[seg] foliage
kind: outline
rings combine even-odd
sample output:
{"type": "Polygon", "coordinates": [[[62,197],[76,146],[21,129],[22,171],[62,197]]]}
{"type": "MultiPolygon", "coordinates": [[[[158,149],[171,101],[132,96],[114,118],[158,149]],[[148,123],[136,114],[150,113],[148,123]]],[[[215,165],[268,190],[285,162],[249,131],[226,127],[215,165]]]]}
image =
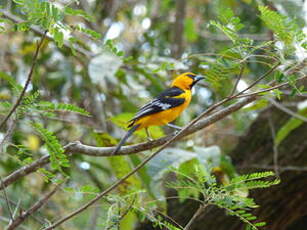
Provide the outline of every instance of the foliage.
{"type": "MultiPolygon", "coordinates": [[[[48,38],[42,44],[30,84],[20,104],[0,133],[0,148],[1,152],[0,171],[4,178],[17,170],[34,162],[46,154],[50,155],[50,166],[44,165],[34,173],[24,176],[6,189],[9,198],[17,204],[16,213],[33,204],[61,174],[68,178],[62,189],[50,198],[51,202],[24,222],[24,226],[30,229],[38,229],[48,225],[60,215],[65,215],[78,208],[139,165],[152,150],[128,156],[95,157],[77,153],[66,155],[64,145],[76,140],[89,145],[104,147],[114,146],[123,135],[128,121],[140,106],[159,94],[177,74],[187,71],[203,74],[206,78],[201,87],[197,86],[189,109],[175,122],[182,127],[219,99],[229,96],[241,72],[238,91],[255,81],[275,64],[280,63],[279,69],[265,78],[251,90],[262,90],[268,88],[273,80],[279,83],[290,83],[292,90],[291,97],[305,92],[302,86],[297,86],[298,73],[286,74],[290,70],[298,66],[303,59],[306,51],[306,38],[302,31],[304,26],[302,6],[292,13],[281,0],[276,11],[252,1],[221,0],[217,1],[186,1],[186,14],[179,14],[181,20],[177,20],[177,1],[116,1],[88,1],[2,0],[0,8],[0,58],[1,62],[0,77],[0,122],[12,110],[22,90],[33,62],[37,38],[47,30],[48,38]],[[181,58],[174,58],[175,46],[182,46],[181,58]],[[181,24],[183,33],[175,34],[176,23],[181,24]],[[180,35],[183,43],[175,44],[180,35]],[[294,19],[287,15],[296,15],[294,19]]],[[[269,187],[279,182],[271,172],[252,173],[239,176],[227,154],[257,116],[260,110],[269,107],[269,101],[263,97],[250,107],[241,110],[226,119],[175,143],[153,159],[135,175],[121,184],[117,190],[71,220],[70,226],[63,225],[63,229],[135,229],[138,223],[146,220],[157,228],[176,230],[185,228],[167,217],[168,201],[166,183],[177,190],[179,202],[195,199],[203,205],[214,205],[226,210],[227,214],[236,216],[254,230],[265,224],[252,214],[252,210],[258,207],[249,195],[249,190],[269,187]],[[174,172],[177,180],[171,183],[174,172]]],[[[304,123],[296,118],[291,118],[278,130],[275,140],[276,145],[282,145],[286,137],[304,123]]],[[[174,133],[171,129],[160,127],[151,127],[150,132],[155,139],[174,133]]],[[[275,97],[280,100],[287,100],[283,88],[261,94],[267,97],[275,97]]],[[[145,131],[137,131],[127,144],[136,144],[146,140],[145,131]]],[[[4,200],[0,199],[4,217],[9,218],[9,212],[4,200]]],[[[305,116],[305,110],[298,110],[299,115],[305,116]]],[[[0,228],[7,225],[2,219],[0,223],[0,228]]]]}
{"type": "Polygon", "coordinates": [[[242,221],[253,229],[257,229],[265,225],[265,222],[261,222],[257,221],[257,217],[251,213],[251,209],[258,207],[252,198],[239,195],[238,191],[243,189],[248,190],[260,188],[266,188],[280,183],[280,179],[270,180],[265,180],[269,177],[274,176],[274,172],[265,172],[253,173],[234,177],[227,184],[220,184],[214,176],[210,172],[211,170],[206,166],[196,163],[193,168],[190,167],[185,169],[175,170],[177,177],[177,181],[167,185],[170,187],[176,189],[181,200],[183,201],[190,198],[197,199],[205,208],[209,205],[214,205],[226,210],[229,215],[237,216],[242,221]]]}
{"type": "Polygon", "coordinates": [[[44,128],[41,124],[37,123],[33,123],[32,126],[39,134],[42,138],[46,144],[48,150],[49,150],[51,165],[52,168],[57,170],[61,170],[62,167],[69,167],[69,161],[64,153],[64,150],[59,142],[53,133],[44,128]]]}

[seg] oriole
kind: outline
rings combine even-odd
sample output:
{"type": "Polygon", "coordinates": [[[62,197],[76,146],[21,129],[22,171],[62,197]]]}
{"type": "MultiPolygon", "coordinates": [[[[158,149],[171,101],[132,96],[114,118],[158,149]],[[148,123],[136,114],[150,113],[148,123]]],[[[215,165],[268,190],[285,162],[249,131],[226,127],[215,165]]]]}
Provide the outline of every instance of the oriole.
{"type": "Polygon", "coordinates": [[[190,103],[192,95],[191,90],[194,85],[199,81],[205,78],[190,72],[188,72],[180,75],[175,78],[171,84],[171,87],[165,90],[159,95],[150,102],[144,105],[129,122],[128,128],[130,128],[125,136],[121,140],[112,154],[116,154],[120,149],[121,147],[132,134],[134,132],[143,128],[145,128],[148,135],[147,127],[152,126],[157,126],[166,125],[176,119],[181,113],[190,103]]]}

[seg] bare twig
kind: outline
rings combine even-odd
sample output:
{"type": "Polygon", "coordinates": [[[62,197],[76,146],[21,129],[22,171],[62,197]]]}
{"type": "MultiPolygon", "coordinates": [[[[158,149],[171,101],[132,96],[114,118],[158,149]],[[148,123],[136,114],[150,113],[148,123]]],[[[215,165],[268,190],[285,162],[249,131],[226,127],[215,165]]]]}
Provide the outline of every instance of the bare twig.
{"type": "Polygon", "coordinates": [[[53,189],[35,203],[34,204],[31,208],[26,211],[22,212],[8,227],[7,230],[12,230],[16,228],[29,216],[35,212],[39,209],[44,205],[45,205],[52,195],[59,189],[61,184],[57,184],[53,189]]]}
{"type": "Polygon", "coordinates": [[[294,117],[305,122],[307,122],[307,118],[297,113],[296,113],[282,105],[282,104],[277,102],[277,101],[272,98],[267,98],[268,101],[277,108],[293,117],[294,117]]]}
{"type": "Polygon", "coordinates": [[[33,57],[32,65],[29,73],[25,84],[21,93],[15,104],[8,114],[1,123],[0,125],[0,129],[2,128],[7,121],[15,111],[20,104],[30,83],[32,78],[33,72],[37,62],[37,58],[41,47],[45,38],[46,38],[47,30],[46,30],[43,35],[40,41],[37,45],[37,47],[35,53],[33,57]]]}
{"type": "MultiPolygon", "coordinates": [[[[8,199],[10,200],[8,200],[11,205],[15,206],[15,210],[24,211],[24,210],[23,206],[22,208],[19,202],[17,202],[17,203],[12,200],[8,199]]],[[[30,216],[36,221],[41,224],[45,224],[45,222],[37,217],[33,215],[30,216]]],[[[5,199],[5,197],[4,196],[0,196],[0,198],[5,199]]],[[[15,216],[14,212],[13,214],[13,218],[15,216]]]]}
{"type": "Polygon", "coordinates": [[[35,171],[42,166],[48,163],[49,161],[49,157],[50,156],[46,155],[28,165],[24,166],[10,174],[10,175],[4,178],[1,184],[0,189],[0,190],[6,187],[10,184],[14,182],[18,179],[35,171]]]}
{"type": "MultiPolygon", "coordinates": [[[[5,187],[3,190],[3,194],[5,198],[6,203],[10,217],[10,221],[13,221],[13,214],[10,204],[9,199],[6,192],[6,191],[5,187]]],[[[2,177],[0,177],[1,182],[2,184],[2,177]]]]}
{"type": "Polygon", "coordinates": [[[275,70],[280,64],[280,62],[277,62],[272,68],[256,80],[250,85],[248,87],[237,94],[236,93],[236,97],[242,94],[250,89],[260,82],[262,80],[265,78],[275,70]]]}
{"type": "MultiPolygon", "coordinates": [[[[0,221],[1,221],[9,223],[10,221],[10,219],[2,216],[0,216],[0,221]]],[[[18,227],[20,228],[18,229],[27,230],[31,230],[31,229],[26,227],[22,225],[18,227]]]]}
{"type": "Polygon", "coordinates": [[[268,120],[271,131],[273,147],[273,156],[274,170],[277,177],[279,177],[279,172],[278,159],[279,151],[278,153],[278,148],[275,142],[276,133],[275,129],[271,116],[268,119],[268,120]]]}
{"type": "Polygon", "coordinates": [[[205,203],[203,206],[202,204],[194,214],[192,218],[191,218],[186,226],[185,226],[184,230],[189,230],[196,219],[202,214],[204,210],[207,206],[205,203]]]}
{"type": "Polygon", "coordinates": [[[238,84],[242,77],[242,75],[244,71],[244,66],[241,66],[239,75],[238,76],[234,86],[230,95],[230,96],[234,95],[235,92],[237,88],[238,84]]]}
{"type": "MultiPolygon", "coordinates": [[[[235,98],[240,98],[247,97],[251,96],[260,95],[263,93],[271,91],[275,89],[281,88],[281,87],[289,85],[289,82],[285,82],[280,84],[279,84],[266,89],[261,90],[254,92],[246,94],[239,95],[235,98]]],[[[307,75],[306,75],[302,77],[297,79],[296,81],[300,81],[306,79],[307,77],[307,75]]]]}
{"type": "MultiPolygon", "coordinates": [[[[307,167],[295,166],[279,166],[279,169],[281,172],[286,171],[294,171],[303,172],[307,172],[307,167]]],[[[273,170],[275,169],[275,165],[267,165],[251,164],[253,165],[249,165],[239,166],[240,169],[252,168],[259,169],[273,170]]]]}
{"type": "Polygon", "coordinates": [[[12,118],[8,120],[8,123],[6,133],[3,138],[0,142],[0,151],[3,151],[2,147],[3,147],[7,140],[11,138],[13,131],[15,128],[16,124],[15,119],[12,118]]]}

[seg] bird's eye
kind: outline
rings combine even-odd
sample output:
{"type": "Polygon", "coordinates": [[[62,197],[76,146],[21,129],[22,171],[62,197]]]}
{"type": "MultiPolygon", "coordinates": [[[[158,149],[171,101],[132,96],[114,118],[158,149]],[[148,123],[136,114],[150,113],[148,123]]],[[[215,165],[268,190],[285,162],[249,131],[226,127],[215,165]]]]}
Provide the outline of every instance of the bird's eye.
{"type": "Polygon", "coordinates": [[[193,78],[197,75],[193,74],[188,74],[187,76],[193,79],[195,79],[193,78]]]}

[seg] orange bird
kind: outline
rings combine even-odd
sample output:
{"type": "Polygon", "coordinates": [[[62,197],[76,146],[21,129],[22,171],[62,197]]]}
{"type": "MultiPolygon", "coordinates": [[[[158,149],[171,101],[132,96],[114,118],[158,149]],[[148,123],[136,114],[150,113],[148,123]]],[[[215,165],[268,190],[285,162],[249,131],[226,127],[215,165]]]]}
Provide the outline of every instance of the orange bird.
{"type": "Polygon", "coordinates": [[[175,120],[190,103],[192,95],[191,89],[196,83],[205,78],[190,72],[188,72],[180,75],[175,78],[171,84],[171,87],[166,89],[159,95],[150,102],[144,105],[129,122],[128,128],[130,128],[126,134],[121,140],[112,154],[113,155],[119,151],[121,147],[134,132],[141,129],[145,128],[147,135],[149,136],[147,128],[150,126],[157,126],[168,125],[171,127],[178,129],[178,127],[169,123],[175,120]]]}

